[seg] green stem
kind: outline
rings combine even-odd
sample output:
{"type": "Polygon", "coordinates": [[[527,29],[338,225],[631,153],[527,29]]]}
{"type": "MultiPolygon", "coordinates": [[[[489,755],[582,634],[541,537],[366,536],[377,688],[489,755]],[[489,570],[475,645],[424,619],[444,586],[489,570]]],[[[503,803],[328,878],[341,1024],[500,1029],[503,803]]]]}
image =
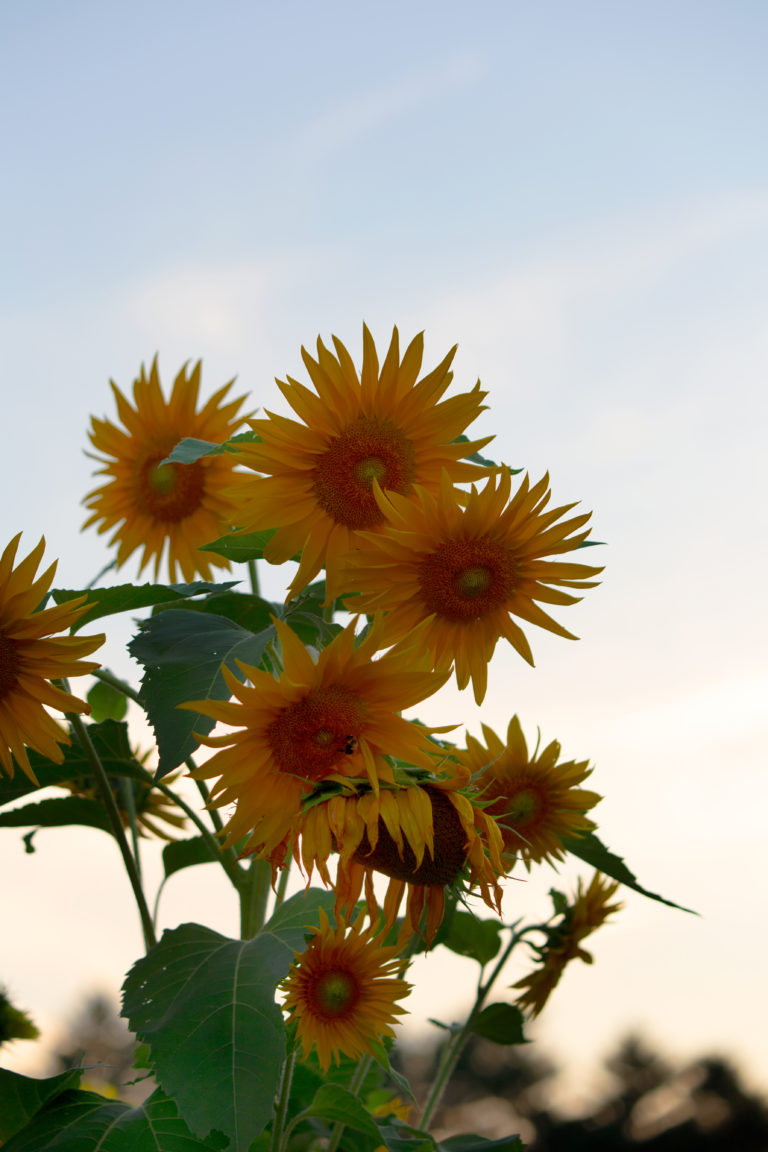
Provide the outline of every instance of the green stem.
{"type": "Polygon", "coordinates": [[[260,591],[257,567],[255,560],[251,559],[247,563],[249,574],[252,593],[256,596],[260,596],[260,591]]]}
{"type": "Polygon", "coordinates": [[[278,1095],[275,1106],[275,1114],[270,1145],[270,1152],[280,1152],[283,1146],[283,1133],[290,1095],[291,1085],[296,1059],[296,1053],[295,1049],[286,1056],[282,1071],[278,1095]]]}
{"type": "Polygon", "coordinates": [[[492,987],[515,946],[521,940],[523,933],[516,933],[513,927],[510,940],[485,984],[479,982],[475,1002],[462,1029],[453,1035],[443,1048],[435,1077],[420,1120],[420,1127],[425,1130],[430,1122],[439,1104],[445,1089],[455,1069],[462,1051],[471,1034],[473,1025],[492,987]]]}
{"type": "Polygon", "coordinates": [[[210,831],[192,808],[168,786],[159,781],[155,781],[147,774],[149,784],[157,788],[165,795],[174,801],[196,827],[215,856],[219,861],[234,886],[239,890],[243,884],[244,873],[237,861],[237,856],[232,848],[225,849],[210,831]]]}
{"type": "MultiPolygon", "coordinates": [[[[367,1055],[361,1058],[349,1083],[348,1090],[353,1096],[358,1096],[372,1063],[372,1057],[367,1055]]],[[[346,1126],[339,1121],[333,1127],[327,1147],[326,1152],[336,1152],[346,1126]]]]}
{"type": "Polygon", "coordinates": [[[152,918],[148,907],[137,868],[125,835],[120,816],[107,775],[85,725],[79,715],[67,713],[67,717],[82,746],[98,784],[106,810],[126,868],[136,901],[141,921],[147,951],[156,944],[156,940],[152,918]]]}
{"type": "Polygon", "coordinates": [[[125,808],[128,814],[131,833],[132,850],[140,883],[143,885],[139,840],[135,797],[131,779],[122,776],[120,782],[125,808]]]}
{"type": "Polygon", "coordinates": [[[323,620],[332,624],[337,603],[336,598],[324,604],[323,609],[323,620]]]}
{"type": "Polygon", "coordinates": [[[273,914],[282,903],[284,901],[292,862],[292,858],[290,853],[288,853],[282,867],[275,895],[275,899],[273,909],[273,914]]]}
{"type": "Polygon", "coordinates": [[[265,861],[252,858],[246,881],[240,885],[240,935],[243,940],[253,938],[263,926],[266,916],[266,911],[271,879],[271,866],[265,861]]]}

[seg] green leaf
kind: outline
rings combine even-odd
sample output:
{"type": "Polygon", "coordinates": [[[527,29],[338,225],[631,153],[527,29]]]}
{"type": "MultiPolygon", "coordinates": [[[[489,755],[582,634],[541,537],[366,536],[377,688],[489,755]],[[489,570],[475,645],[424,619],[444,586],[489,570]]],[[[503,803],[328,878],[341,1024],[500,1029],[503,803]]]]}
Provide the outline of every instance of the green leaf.
{"type": "Polygon", "coordinates": [[[236,563],[259,559],[263,557],[264,548],[275,533],[276,529],[270,529],[251,533],[235,534],[234,532],[200,547],[201,551],[214,553],[236,563]]]}
{"type": "Polygon", "coordinates": [[[501,946],[500,934],[502,927],[501,922],[488,919],[483,920],[469,912],[456,910],[438,934],[436,941],[458,954],[472,958],[483,966],[496,956],[501,946]]]}
{"type": "Polygon", "coordinates": [[[168,456],[161,461],[160,465],[172,463],[190,464],[201,458],[217,455],[227,455],[229,450],[225,444],[219,444],[190,437],[183,439],[177,443],[168,456]]]}
{"type": "Polygon", "coordinates": [[[165,932],[159,943],[131,969],[124,984],[123,1012],[137,1036],[151,1046],[157,1080],[176,1103],[190,1129],[202,1137],[215,1128],[232,1139],[232,1152],[245,1152],[270,1120],[285,1050],[285,1033],[282,1014],[275,1002],[275,989],[290,967],[296,948],[304,948],[304,929],[318,923],[318,906],[332,906],[333,894],[311,889],[285,903],[257,937],[245,941],[229,939],[200,925],[188,924],[165,932]]]}
{"type": "Polygon", "coordinates": [[[337,1084],[324,1084],[317,1092],[312,1102],[302,1115],[307,1118],[312,1117],[324,1120],[331,1124],[339,1123],[364,1133],[375,1140],[380,1142],[379,1130],[373,1118],[358,1098],[347,1089],[337,1084]]]}
{"type": "Polygon", "coordinates": [[[518,1134],[496,1139],[492,1139],[472,1134],[462,1134],[450,1137],[440,1142],[438,1146],[439,1152],[524,1152],[524,1146],[518,1134]]]}
{"type": "Polygon", "coordinates": [[[192,838],[170,842],[163,849],[162,853],[164,869],[166,879],[176,872],[189,867],[210,862],[215,862],[217,858],[205,838],[200,835],[192,838]]]}
{"type": "Polygon", "coordinates": [[[527,1043],[523,1030],[524,1019],[521,1010],[515,1006],[504,1002],[497,1002],[485,1007],[473,1021],[471,1031],[480,1036],[501,1045],[511,1045],[527,1043]]]}
{"type": "Polygon", "coordinates": [[[178,704],[199,700],[227,700],[230,694],[222,674],[223,664],[242,677],[235,660],[258,666],[268,642],[275,636],[273,625],[256,634],[221,616],[172,608],[144,622],[140,632],[129,644],[129,652],[146,668],[141,690],[142,701],[155,732],[160,758],[157,774],[158,780],[174,769],[193,753],[198,744],[193,732],[207,734],[214,726],[213,720],[196,712],[178,709],[178,704]]]}
{"type": "Polygon", "coordinates": [[[120,721],[124,718],[127,710],[127,697],[110,684],[98,679],[86,696],[91,709],[91,718],[96,723],[109,719],[120,721]]]}
{"type": "Polygon", "coordinates": [[[49,798],[0,813],[0,827],[58,827],[72,825],[82,825],[101,829],[111,833],[112,829],[108,816],[101,802],[94,799],[73,796],[49,798]]]}
{"type": "Polygon", "coordinates": [[[136,586],[132,584],[83,590],[53,589],[51,594],[57,605],[78,597],[85,596],[90,608],[76,621],[72,631],[77,631],[87,624],[99,618],[127,611],[134,611],[164,603],[178,602],[191,597],[232,588],[238,582],[213,583],[198,581],[193,583],[168,585],[147,584],[136,586]]]}
{"type": "Polygon", "coordinates": [[[381,1145],[389,1152],[435,1152],[437,1146],[433,1138],[429,1134],[398,1122],[393,1122],[389,1124],[379,1124],[379,1130],[381,1145]]]}
{"type": "MultiPolygon", "coordinates": [[[[220,615],[253,632],[259,632],[270,625],[271,618],[279,607],[250,593],[225,592],[213,594],[199,601],[189,601],[184,606],[184,610],[220,615]]],[[[155,608],[155,614],[169,610],[169,606],[160,605],[155,608]]]]}
{"type": "Polygon", "coordinates": [[[33,1079],[5,1069],[0,1069],[0,1143],[7,1140],[24,1127],[49,1099],[53,1099],[66,1089],[78,1084],[82,1073],[81,1069],[73,1069],[59,1075],[46,1079],[33,1079]]]}
{"type": "MultiPolygon", "coordinates": [[[[39,785],[34,784],[19,768],[12,779],[0,776],[0,807],[47,786],[60,786],[71,780],[92,778],[92,769],[83,749],[75,736],[71,745],[62,747],[64,762],[57,765],[30,749],[29,754],[30,764],[39,780],[39,785]]],[[[88,731],[108,776],[126,776],[136,779],[146,779],[146,773],[137,762],[130,748],[126,724],[111,720],[106,720],[100,723],[88,725],[88,731]]]]}
{"type": "Polygon", "coordinates": [[[222,1135],[214,1134],[206,1140],[195,1139],[186,1123],[180,1117],[175,1103],[158,1090],[141,1105],[133,1107],[121,1101],[108,1099],[93,1092],[65,1091],[36,1115],[32,1122],[3,1147],[3,1152],[89,1152],[221,1152],[229,1143],[222,1135]]]}
{"type": "Polygon", "coordinates": [[[604,874],[647,897],[677,909],[696,915],[695,911],[675,903],[642,887],[622,858],[612,852],[591,832],[578,837],[563,839],[563,845],[566,850],[604,874]]]}

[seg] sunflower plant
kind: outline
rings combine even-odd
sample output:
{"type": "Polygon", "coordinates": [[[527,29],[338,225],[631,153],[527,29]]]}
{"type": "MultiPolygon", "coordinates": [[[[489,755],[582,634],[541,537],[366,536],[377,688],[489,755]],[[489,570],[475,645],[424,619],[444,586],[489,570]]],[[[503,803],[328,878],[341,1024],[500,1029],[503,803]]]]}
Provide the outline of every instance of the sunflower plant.
{"type": "MultiPolygon", "coordinates": [[[[54,588],[55,563],[39,574],[45,543],[19,558],[20,534],[0,557],[0,827],[24,829],[27,852],[44,828],[72,824],[104,829],[122,854],[145,946],[124,981],[122,1011],[140,1044],[136,1074],[147,1096],[139,1106],[79,1087],[80,1068],[43,1081],[0,1069],[0,1139],[4,1152],[140,1152],[349,1150],[419,1152],[520,1149],[519,1137],[435,1136],[434,1117],[466,1040],[478,1034],[502,1045],[524,1043],[526,1020],[542,1011],[571,960],[592,961],[582,942],[617,911],[620,883],[658,900],[597,837],[588,760],[563,760],[557,740],[530,751],[518,716],[509,718],[505,740],[488,727],[457,743],[455,717],[435,728],[405,716],[454,677],[483,701],[495,645],[503,639],[532,664],[530,626],[572,638],[557,618],[603,570],[585,561],[590,515],[552,504],[549,478],[532,479],[479,454],[491,439],[466,433],[485,405],[481,385],[450,395],[454,349],[425,373],[421,336],[401,351],[396,329],[381,360],[367,327],[360,369],[339,339],[302,355],[309,381],[277,381],[294,414],[245,418],[227,383],[201,405],[201,365],[181,368],[166,399],[156,359],[133,383],[133,404],[113,382],[116,419],[93,418],[89,434],[101,483],[85,497],[86,527],[110,534],[110,561],[87,589],[54,588]],[[434,1084],[425,1100],[415,1101],[396,1061],[395,1027],[408,1010],[410,962],[422,952],[437,966],[441,947],[472,960],[479,969],[475,1000],[464,1023],[447,1026],[434,1084]],[[193,922],[157,931],[163,886],[182,868],[217,863],[239,898],[240,918],[229,937],[193,922]],[[552,911],[536,924],[516,920],[508,876],[561,862],[569,854],[593,869],[571,896],[552,889],[552,911]],[[125,683],[92,659],[107,639],[93,625],[125,611],[139,617],[129,651],[144,671],[139,685],[125,683]],[[259,591],[259,564],[289,564],[284,602],[269,602],[259,591]],[[143,710],[155,735],[155,749],[137,749],[125,718],[128,704],[143,710]],[[156,839],[164,840],[160,889],[149,893],[141,853],[156,839]],[[103,582],[132,559],[153,569],[153,583],[103,582]],[[499,994],[497,987],[516,949],[529,971],[499,994]],[[291,873],[302,885],[289,897],[291,873]]],[[[33,1022],[1,993],[0,1044],[37,1036],[33,1022]]]]}

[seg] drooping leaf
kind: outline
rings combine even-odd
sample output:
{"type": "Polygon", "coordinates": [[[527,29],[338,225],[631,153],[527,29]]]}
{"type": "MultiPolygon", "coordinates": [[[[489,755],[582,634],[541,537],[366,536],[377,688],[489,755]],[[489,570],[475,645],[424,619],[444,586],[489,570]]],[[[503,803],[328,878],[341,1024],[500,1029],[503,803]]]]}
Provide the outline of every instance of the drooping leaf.
{"type": "Polygon", "coordinates": [[[175,1103],[158,1090],[141,1105],[134,1107],[121,1101],[108,1099],[96,1093],[81,1091],[66,1091],[42,1108],[27,1126],[19,1131],[9,1143],[3,1146],[3,1152],[76,1152],[222,1152],[229,1143],[221,1133],[213,1133],[205,1140],[195,1137],[179,1114],[175,1103]]]}
{"type": "Polygon", "coordinates": [[[524,1152],[524,1145],[518,1135],[492,1139],[472,1134],[462,1134],[447,1138],[439,1143],[438,1148],[439,1152],[524,1152]]]}
{"type": "Polygon", "coordinates": [[[613,879],[647,897],[677,909],[698,915],[695,911],[673,902],[644,888],[637,880],[622,858],[611,852],[592,832],[580,836],[563,840],[563,845],[567,851],[613,879]]]}
{"type": "Polygon", "coordinates": [[[113,686],[101,680],[97,680],[88,693],[86,698],[91,708],[91,718],[96,723],[109,719],[120,722],[124,717],[127,710],[127,697],[113,686]]]}
{"type": "Polygon", "coordinates": [[[57,605],[85,595],[90,608],[76,622],[73,631],[77,631],[99,618],[127,611],[134,611],[164,603],[176,602],[200,595],[232,588],[237,582],[212,583],[203,581],[197,581],[192,583],[167,585],[147,584],[136,586],[132,584],[82,590],[53,589],[51,594],[57,605]]]}
{"type": "Polygon", "coordinates": [[[262,558],[265,546],[275,533],[276,529],[269,529],[256,532],[237,534],[233,532],[201,547],[200,551],[211,552],[234,562],[242,563],[262,558]]]}
{"type": "Polygon", "coordinates": [[[198,700],[229,699],[229,693],[221,669],[224,664],[240,677],[237,661],[258,665],[270,640],[275,634],[272,625],[257,634],[221,616],[171,608],[143,623],[141,630],[129,645],[130,653],[146,668],[141,690],[142,701],[155,732],[160,759],[157,775],[158,780],[182,763],[198,747],[193,732],[207,734],[215,724],[213,720],[196,712],[178,709],[179,704],[198,700]]]}
{"type": "Polygon", "coordinates": [[[197,865],[216,861],[216,857],[208,843],[203,836],[196,836],[188,839],[173,841],[165,845],[162,852],[164,871],[166,879],[180,870],[197,865]]]}
{"type": "Polygon", "coordinates": [[[100,829],[112,833],[111,825],[104,806],[97,800],[84,797],[69,796],[49,798],[0,812],[0,827],[57,827],[73,825],[82,825],[100,829]]]}
{"type": "Polygon", "coordinates": [[[500,933],[503,926],[498,920],[483,920],[469,912],[455,910],[450,918],[446,917],[445,928],[440,930],[435,942],[441,944],[458,954],[475,959],[482,967],[496,956],[501,945],[500,933]]]}
{"type": "Polygon", "coordinates": [[[123,987],[123,1013],[140,1039],[151,1046],[156,1076],[166,1093],[177,1102],[181,1114],[194,1133],[205,1137],[213,1128],[223,1132],[232,1140],[232,1152],[244,1152],[272,1118],[273,1102],[285,1053],[285,1031],[281,1012],[274,999],[276,985],[287,974],[296,946],[303,948],[304,928],[318,923],[318,908],[333,902],[333,894],[311,889],[286,902],[258,935],[246,941],[230,939],[199,925],[189,924],[165,932],[159,943],[130,970],[123,987]]]}
{"type": "Polygon", "coordinates": [[[73,1069],[56,1076],[45,1079],[35,1079],[4,1069],[0,1069],[0,1143],[9,1140],[16,1132],[20,1131],[45,1104],[68,1088],[78,1085],[82,1073],[80,1069],[73,1069]]]}
{"type": "Polygon", "coordinates": [[[478,1035],[501,1045],[513,1045],[527,1043],[523,1030],[524,1019],[521,1010],[515,1006],[504,1002],[497,1002],[485,1007],[472,1022],[471,1031],[478,1035]]]}

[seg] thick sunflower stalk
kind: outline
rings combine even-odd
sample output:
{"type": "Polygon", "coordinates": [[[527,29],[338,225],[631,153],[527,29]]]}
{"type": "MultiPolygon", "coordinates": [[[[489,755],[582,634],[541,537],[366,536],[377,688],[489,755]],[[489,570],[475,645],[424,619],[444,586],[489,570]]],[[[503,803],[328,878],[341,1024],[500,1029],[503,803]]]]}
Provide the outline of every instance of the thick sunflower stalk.
{"type": "MultiPolygon", "coordinates": [[[[155,582],[52,591],[54,566],[36,578],[44,544],[17,564],[18,535],[0,558],[0,825],[86,823],[115,837],[138,905],[147,951],[125,978],[123,1011],[143,1046],[142,1065],[157,1087],[139,1109],[77,1090],[77,1073],[36,1084],[0,1070],[0,1118],[5,1095],[28,1101],[0,1131],[8,1152],[40,1147],[67,1122],[74,1140],[118,1128],[132,1148],[143,1149],[142,1132],[162,1130],[173,1146],[280,1152],[306,1146],[312,1130],[327,1149],[437,1148],[428,1128],[465,1041],[474,1033],[505,1043],[523,1042],[524,1016],[540,1012],[572,959],[592,961],[581,942],[615,911],[616,880],[645,891],[595,836],[596,793],[582,786],[592,770],[586,760],[564,760],[557,740],[530,752],[518,716],[510,718],[505,741],[484,724],[481,739],[456,737],[456,716],[432,729],[405,715],[454,677],[482,703],[496,644],[504,639],[530,664],[529,625],[574,638],[549,611],[570,606],[602,570],[567,556],[587,546],[589,514],[551,503],[549,478],[532,480],[478,455],[492,437],[465,434],[484,407],[481,385],[448,396],[454,349],[422,376],[423,340],[417,336],[402,353],[396,328],[382,361],[366,327],[360,369],[339,339],[302,355],[310,383],[277,381],[295,417],[271,412],[242,428],[242,398],[228,401],[229,383],[200,405],[201,365],[181,369],[166,400],[156,359],[133,383],[133,404],[113,382],[118,423],[93,417],[90,433],[102,483],[85,498],[89,526],[111,533],[112,566],[153,566],[155,582]],[[481,968],[475,1000],[464,1025],[451,1029],[422,1116],[387,1056],[411,986],[406,977],[412,955],[444,946],[476,961],[481,968]],[[218,862],[240,898],[240,932],[227,938],[197,923],[167,928],[156,941],[163,886],[182,867],[218,862]],[[571,899],[555,893],[555,916],[541,924],[521,924],[506,880],[516,870],[556,864],[571,854],[602,870],[571,899]],[[78,631],[114,613],[146,611],[129,650],[145,671],[140,688],[125,684],[90,660],[106,637],[78,631]],[[511,954],[523,942],[536,965],[514,985],[517,1000],[486,1003],[511,954]],[[257,563],[293,564],[284,603],[269,603],[258,592],[257,563]],[[124,718],[127,702],[144,710],[156,734],[156,756],[135,754],[124,718]],[[141,857],[162,836],[164,881],[151,901],[141,857]],[[87,700],[71,694],[69,677],[94,676],[87,700]],[[305,887],[287,899],[290,869],[305,887]],[[216,568],[233,579],[214,584],[216,568]]],[[[5,1038],[34,1035],[16,1026],[5,1038]]]]}

